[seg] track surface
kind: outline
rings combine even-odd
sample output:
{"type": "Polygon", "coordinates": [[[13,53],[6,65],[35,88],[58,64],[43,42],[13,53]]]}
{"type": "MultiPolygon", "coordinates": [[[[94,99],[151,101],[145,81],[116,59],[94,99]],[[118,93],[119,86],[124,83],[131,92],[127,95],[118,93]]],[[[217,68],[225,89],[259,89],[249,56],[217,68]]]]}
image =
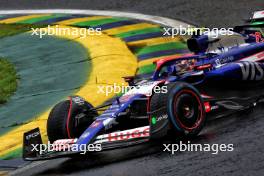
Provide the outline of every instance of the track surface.
{"type": "MultiPolygon", "coordinates": [[[[184,175],[188,176],[199,175],[234,175],[243,176],[247,175],[251,176],[260,175],[264,172],[263,141],[264,134],[263,131],[264,120],[263,115],[260,113],[263,106],[253,111],[250,116],[246,115],[239,115],[210,121],[203,132],[193,143],[226,144],[230,143],[234,144],[234,152],[224,152],[214,155],[208,152],[178,152],[173,155],[166,152],[162,152],[163,147],[158,145],[151,145],[137,146],[125,149],[115,150],[90,156],[86,158],[70,159],[59,159],[45,162],[28,170],[26,169],[18,174],[21,176],[32,175],[50,175],[54,174],[87,175],[118,175],[116,176],[151,175],[184,175]]],[[[177,143],[175,140],[171,143],[177,143]]]]}
{"type": "MultiPolygon", "coordinates": [[[[217,155],[201,152],[179,152],[173,155],[162,151],[162,146],[155,145],[153,146],[138,146],[126,149],[111,151],[92,156],[87,159],[83,158],[79,159],[59,159],[33,165],[18,172],[19,176],[26,175],[56,175],[60,174],[83,175],[160,175],[251,175],[263,175],[264,169],[264,147],[264,122],[263,107],[261,107],[250,114],[240,115],[212,121],[208,123],[200,138],[193,141],[199,143],[219,143],[233,143],[235,148],[233,152],[222,152],[217,155]]],[[[133,11],[180,19],[197,24],[201,26],[220,27],[227,27],[242,23],[242,18],[247,18],[249,13],[255,10],[264,9],[264,4],[263,0],[246,1],[247,0],[236,1],[224,0],[222,1],[216,0],[207,1],[197,0],[188,1],[184,0],[165,0],[163,1],[153,0],[150,5],[149,1],[122,0],[114,1],[95,1],[91,0],[75,1],[68,2],[64,1],[47,1],[43,2],[17,0],[16,3],[6,0],[2,0],[0,3],[0,9],[18,9],[57,8],[72,8],[95,9],[117,10],[124,11],[133,11]]]]}
{"type": "Polygon", "coordinates": [[[131,12],[138,12],[148,14],[180,19],[192,23],[197,24],[201,26],[216,27],[222,27],[233,26],[242,23],[243,19],[247,19],[252,11],[264,9],[264,0],[192,0],[125,0],[127,1],[121,0],[76,0],[72,1],[62,0],[58,1],[50,0],[37,1],[33,0],[16,0],[15,2],[10,0],[0,0],[0,9],[48,9],[52,8],[54,9],[58,8],[63,9],[84,9],[107,10],[113,10],[131,12]]]}

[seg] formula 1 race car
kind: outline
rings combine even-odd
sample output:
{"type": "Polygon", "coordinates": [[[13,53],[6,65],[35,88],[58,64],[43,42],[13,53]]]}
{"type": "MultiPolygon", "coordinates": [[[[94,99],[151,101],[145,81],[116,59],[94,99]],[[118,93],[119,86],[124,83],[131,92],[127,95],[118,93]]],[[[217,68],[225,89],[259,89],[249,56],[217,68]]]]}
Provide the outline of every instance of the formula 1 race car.
{"type": "Polygon", "coordinates": [[[176,138],[177,136],[190,137],[198,135],[205,123],[207,118],[217,118],[229,115],[236,112],[245,111],[253,108],[264,100],[263,82],[264,78],[264,43],[251,40],[257,38],[255,32],[249,33],[249,28],[262,28],[262,26],[250,25],[236,27],[233,36],[226,36],[211,37],[211,34],[194,36],[187,41],[188,48],[194,53],[176,57],[166,58],[161,60],[155,61],[156,69],[150,78],[143,79],[134,77],[124,77],[128,84],[133,88],[123,95],[115,98],[111,102],[94,108],[90,103],[78,96],[73,96],[66,100],[59,103],[52,109],[47,122],[47,132],[49,140],[52,144],[68,144],[67,151],[59,147],[55,147],[53,151],[38,152],[32,149],[38,144],[42,144],[40,133],[38,128],[30,131],[24,134],[23,157],[26,160],[38,160],[65,157],[81,153],[81,145],[87,146],[92,144],[97,146],[93,151],[99,151],[98,146],[103,150],[128,146],[158,139],[167,136],[176,138]],[[73,145],[78,145],[73,151],[73,145]]]}

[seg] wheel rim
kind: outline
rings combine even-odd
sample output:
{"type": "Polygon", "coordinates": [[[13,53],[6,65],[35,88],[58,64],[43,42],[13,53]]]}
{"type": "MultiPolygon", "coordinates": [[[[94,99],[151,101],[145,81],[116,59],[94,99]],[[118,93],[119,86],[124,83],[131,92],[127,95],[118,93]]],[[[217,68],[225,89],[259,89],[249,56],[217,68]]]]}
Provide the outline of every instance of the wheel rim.
{"type": "Polygon", "coordinates": [[[175,95],[173,105],[173,114],[175,119],[181,127],[182,128],[188,131],[190,131],[198,127],[201,123],[204,116],[204,114],[202,108],[202,103],[199,98],[193,91],[189,90],[182,90],[175,95]]]}
{"type": "MultiPolygon", "coordinates": [[[[82,133],[93,121],[89,120],[87,116],[83,111],[84,110],[76,110],[76,108],[73,112],[72,101],[72,100],[70,97],[70,105],[69,109],[68,114],[66,125],[67,129],[67,134],[68,138],[74,138],[79,137],[82,133]]],[[[91,105],[87,105],[87,109],[92,108],[91,105]]]]}

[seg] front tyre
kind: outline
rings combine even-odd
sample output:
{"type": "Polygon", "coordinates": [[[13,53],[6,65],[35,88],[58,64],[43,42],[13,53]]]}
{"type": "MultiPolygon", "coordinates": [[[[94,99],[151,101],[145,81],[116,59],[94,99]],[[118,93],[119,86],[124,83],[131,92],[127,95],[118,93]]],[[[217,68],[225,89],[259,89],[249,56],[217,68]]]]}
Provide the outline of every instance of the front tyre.
{"type": "Polygon", "coordinates": [[[91,104],[85,101],[81,98],[80,97],[70,97],[70,99],[68,100],[63,101],[54,106],[49,115],[47,123],[47,132],[49,140],[52,144],[55,141],[59,139],[67,139],[78,138],[87,127],[92,123],[94,119],[98,114],[95,110],[90,111],[93,107],[91,104]],[[79,98],[77,104],[74,100],[76,99],[79,98]]]}
{"type": "Polygon", "coordinates": [[[187,83],[180,82],[176,82],[174,86],[170,89],[167,102],[167,107],[168,117],[172,124],[173,128],[176,133],[179,133],[187,137],[190,137],[195,136],[200,132],[203,127],[205,123],[205,110],[203,100],[200,95],[197,89],[196,89],[191,85],[187,83]]]}

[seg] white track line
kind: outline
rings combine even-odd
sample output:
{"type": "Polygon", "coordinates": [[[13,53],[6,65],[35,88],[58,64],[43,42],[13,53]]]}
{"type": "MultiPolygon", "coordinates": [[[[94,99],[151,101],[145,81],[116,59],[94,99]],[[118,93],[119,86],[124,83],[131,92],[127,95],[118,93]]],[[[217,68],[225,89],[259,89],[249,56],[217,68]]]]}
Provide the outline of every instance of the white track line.
{"type": "Polygon", "coordinates": [[[0,14],[6,15],[7,14],[33,14],[40,13],[38,14],[53,13],[57,13],[74,14],[93,15],[102,15],[109,16],[124,17],[137,19],[149,21],[167,26],[174,27],[179,27],[180,25],[187,28],[189,24],[176,20],[168,18],[157,16],[148,15],[139,13],[125,12],[112,11],[96,10],[88,10],[68,9],[44,9],[42,10],[0,10],[0,14]]]}

